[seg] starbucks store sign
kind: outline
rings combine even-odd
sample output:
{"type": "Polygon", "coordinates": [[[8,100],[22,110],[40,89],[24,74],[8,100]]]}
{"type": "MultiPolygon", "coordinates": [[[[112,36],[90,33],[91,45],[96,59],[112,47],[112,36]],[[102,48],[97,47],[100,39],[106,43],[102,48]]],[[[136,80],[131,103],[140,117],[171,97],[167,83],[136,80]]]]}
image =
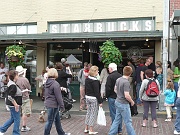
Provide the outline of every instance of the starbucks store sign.
{"type": "Polygon", "coordinates": [[[85,21],[79,22],[81,21],[75,22],[57,22],[59,23],[52,22],[52,23],[50,22],[48,26],[49,26],[49,32],[52,33],[75,33],[92,32],[105,32],[122,31],[154,31],[155,29],[154,20],[150,19],[144,19],[139,20],[133,19],[124,20],[116,19],[114,20],[94,20],[87,23],[89,21],[85,21]]]}

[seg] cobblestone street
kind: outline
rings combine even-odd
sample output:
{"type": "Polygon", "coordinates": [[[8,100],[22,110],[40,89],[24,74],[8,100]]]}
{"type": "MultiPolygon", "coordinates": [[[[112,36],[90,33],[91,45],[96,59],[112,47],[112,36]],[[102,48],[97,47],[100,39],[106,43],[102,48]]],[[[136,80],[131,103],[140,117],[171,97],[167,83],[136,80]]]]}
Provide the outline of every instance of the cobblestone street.
{"type": "MultiPolygon", "coordinates": [[[[136,132],[137,135],[173,135],[174,125],[174,118],[172,122],[164,122],[164,119],[166,118],[158,118],[158,128],[152,128],[150,118],[147,127],[141,127],[142,118],[140,113],[140,115],[136,117],[133,117],[133,127],[135,128],[136,132]]],[[[71,133],[71,135],[86,135],[83,133],[84,127],[84,120],[85,116],[83,115],[72,115],[70,119],[65,119],[65,117],[62,121],[62,125],[64,130],[71,133]]],[[[44,127],[45,123],[39,123],[38,120],[38,113],[34,113],[29,120],[29,122],[28,126],[31,127],[31,131],[27,132],[22,132],[22,135],[43,135],[44,127]]],[[[107,135],[107,134],[109,130],[111,121],[110,122],[110,117],[107,116],[107,125],[108,126],[104,127],[97,125],[95,125],[95,131],[99,132],[99,135],[107,135]]],[[[10,112],[1,112],[0,115],[0,120],[1,118],[0,125],[1,125],[7,120],[10,114],[8,113],[10,112]]],[[[53,126],[51,131],[51,135],[57,135],[55,128],[55,126],[53,126]]],[[[12,132],[12,127],[13,127],[12,125],[5,134],[6,135],[10,135],[12,132]]],[[[126,135],[126,132],[124,124],[123,127],[123,135],[126,135]]]]}

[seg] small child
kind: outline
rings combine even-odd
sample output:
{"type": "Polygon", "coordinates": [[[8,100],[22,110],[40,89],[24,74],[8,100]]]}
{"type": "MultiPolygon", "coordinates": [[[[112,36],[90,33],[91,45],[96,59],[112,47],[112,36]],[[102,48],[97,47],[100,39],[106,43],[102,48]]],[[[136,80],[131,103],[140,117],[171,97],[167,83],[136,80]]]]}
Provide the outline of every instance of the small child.
{"type": "Polygon", "coordinates": [[[165,121],[167,121],[165,122],[171,121],[172,116],[171,115],[171,109],[173,105],[174,107],[174,102],[176,97],[176,93],[174,89],[174,85],[173,82],[168,82],[167,84],[167,88],[164,92],[165,97],[165,101],[164,106],[166,106],[167,118],[165,121]]]}
{"type": "Polygon", "coordinates": [[[163,68],[160,67],[156,68],[157,77],[155,78],[158,80],[160,87],[161,92],[163,88],[162,89],[163,85],[163,78],[162,69],[163,68]]]}

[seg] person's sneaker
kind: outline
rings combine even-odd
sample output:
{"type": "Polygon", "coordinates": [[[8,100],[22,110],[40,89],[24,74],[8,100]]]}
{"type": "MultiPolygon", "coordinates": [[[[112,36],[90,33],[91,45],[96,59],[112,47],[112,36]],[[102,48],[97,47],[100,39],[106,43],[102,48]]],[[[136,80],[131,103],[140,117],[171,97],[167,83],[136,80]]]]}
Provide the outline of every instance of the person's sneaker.
{"type": "Polygon", "coordinates": [[[4,135],[4,133],[0,132],[0,135],[4,135]]]}
{"type": "Polygon", "coordinates": [[[6,105],[6,110],[9,111],[10,111],[10,109],[8,105],[6,105]]]}
{"type": "Polygon", "coordinates": [[[174,135],[180,135],[180,132],[177,132],[175,129],[174,131],[174,135]]]}
{"type": "Polygon", "coordinates": [[[32,130],[30,128],[26,126],[27,127],[22,127],[21,130],[21,132],[26,132],[32,130]]]}
{"type": "Polygon", "coordinates": [[[71,133],[65,133],[65,135],[71,135],[71,133]]]}
{"type": "Polygon", "coordinates": [[[169,118],[164,120],[166,121],[164,122],[171,122],[171,119],[169,118]]]}
{"type": "Polygon", "coordinates": [[[74,99],[72,99],[73,103],[75,103],[77,101],[74,99]]]}

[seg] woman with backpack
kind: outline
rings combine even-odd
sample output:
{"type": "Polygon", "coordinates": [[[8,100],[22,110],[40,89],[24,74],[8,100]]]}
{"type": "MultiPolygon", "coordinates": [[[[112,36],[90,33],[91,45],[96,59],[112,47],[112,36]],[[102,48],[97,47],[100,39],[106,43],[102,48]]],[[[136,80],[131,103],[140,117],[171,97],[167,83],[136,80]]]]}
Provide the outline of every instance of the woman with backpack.
{"type": "Polygon", "coordinates": [[[145,72],[146,79],[143,80],[142,83],[140,90],[139,96],[141,101],[143,102],[144,111],[143,118],[143,122],[142,127],[146,127],[148,118],[149,106],[151,109],[151,115],[153,123],[153,128],[157,128],[158,127],[157,122],[156,106],[158,102],[159,98],[158,96],[159,94],[160,86],[158,81],[154,79],[153,75],[153,71],[151,69],[147,69],[145,72]],[[152,92],[152,88],[154,88],[153,90],[152,92]]]}

